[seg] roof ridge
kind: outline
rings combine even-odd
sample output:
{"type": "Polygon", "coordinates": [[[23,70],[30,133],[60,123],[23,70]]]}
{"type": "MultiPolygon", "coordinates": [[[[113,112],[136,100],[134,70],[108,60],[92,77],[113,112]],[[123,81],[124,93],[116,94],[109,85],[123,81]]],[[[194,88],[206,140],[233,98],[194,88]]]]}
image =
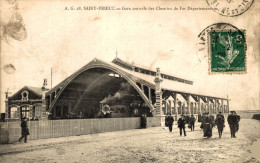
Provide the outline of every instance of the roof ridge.
{"type": "MultiPolygon", "coordinates": [[[[111,62],[118,65],[121,67],[126,68],[124,67],[123,66],[116,63],[117,61],[122,64],[128,67],[132,66],[131,67],[132,72],[133,71],[132,68],[133,67],[135,67],[141,69],[147,70],[151,72],[156,73],[156,70],[155,70],[151,68],[149,68],[140,64],[132,63],[132,64],[117,57],[111,62]]],[[[176,80],[180,82],[181,81],[185,81],[187,82],[183,82],[186,83],[193,84],[193,81],[189,79],[186,79],[186,77],[181,77],[183,76],[176,75],[163,71],[160,70],[160,72],[162,75],[169,76],[175,78],[176,78],[176,80]]],[[[165,79],[172,80],[165,77],[161,76],[165,79]]]]}
{"type": "Polygon", "coordinates": [[[37,95],[42,96],[42,94],[32,89],[35,88],[42,88],[40,87],[26,86],[27,85],[24,86],[20,89],[17,91],[15,91],[17,92],[8,98],[12,98],[18,94],[21,90],[26,89],[30,90],[31,91],[37,95]]]}
{"type": "Polygon", "coordinates": [[[42,96],[42,93],[37,92],[40,91],[42,92],[42,91],[41,87],[25,86],[26,87],[36,94],[42,96]],[[35,89],[40,89],[38,90],[33,90],[35,89]]]}

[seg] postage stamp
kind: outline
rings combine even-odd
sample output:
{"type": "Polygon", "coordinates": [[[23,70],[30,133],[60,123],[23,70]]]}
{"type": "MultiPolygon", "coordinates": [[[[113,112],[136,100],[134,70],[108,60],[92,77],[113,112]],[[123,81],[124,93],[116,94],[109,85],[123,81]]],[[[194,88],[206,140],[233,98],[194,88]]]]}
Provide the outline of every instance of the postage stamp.
{"type": "Polygon", "coordinates": [[[221,31],[225,30],[240,31],[237,27],[231,24],[227,23],[219,22],[221,23],[218,23],[212,24],[208,26],[199,34],[197,39],[196,44],[197,49],[196,54],[198,58],[198,61],[201,62],[206,59],[207,60],[208,60],[208,56],[209,40],[208,36],[211,31],[221,31]]]}
{"type": "Polygon", "coordinates": [[[245,30],[222,30],[220,31],[210,31],[208,35],[209,39],[208,38],[209,44],[209,72],[210,74],[219,73],[246,73],[246,47],[245,34],[245,30]]]}
{"type": "Polygon", "coordinates": [[[255,0],[207,0],[208,5],[213,8],[215,8],[215,10],[213,10],[223,16],[233,17],[236,16],[240,15],[247,11],[252,5],[254,1],[255,0]]]}

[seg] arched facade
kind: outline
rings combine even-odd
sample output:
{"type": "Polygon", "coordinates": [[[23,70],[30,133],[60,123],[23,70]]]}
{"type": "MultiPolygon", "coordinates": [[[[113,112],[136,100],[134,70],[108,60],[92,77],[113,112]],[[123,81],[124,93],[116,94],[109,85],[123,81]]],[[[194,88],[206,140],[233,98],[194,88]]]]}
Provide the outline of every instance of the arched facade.
{"type": "MultiPolygon", "coordinates": [[[[72,75],[51,91],[47,93],[46,97],[48,106],[47,110],[51,113],[52,117],[58,118],[79,117],[88,117],[92,118],[94,113],[89,113],[94,109],[96,113],[98,109],[103,110],[101,105],[105,105],[113,106],[111,111],[114,116],[117,111],[118,107],[126,110],[128,116],[134,116],[134,111],[135,107],[142,108],[142,109],[146,108],[146,112],[151,113],[154,109],[152,102],[153,102],[151,92],[151,86],[145,85],[141,87],[137,85],[138,82],[129,74],[115,67],[101,61],[95,59],[84,67],[72,75]],[[108,98],[111,101],[107,101],[108,98]],[[99,92],[97,95],[97,90],[99,92]]],[[[127,116],[126,114],[122,114],[123,116],[127,116]]],[[[93,116],[95,117],[98,115],[93,116]]]]}
{"type": "Polygon", "coordinates": [[[155,71],[141,67],[126,62],[116,57],[111,64],[97,59],[94,59],[86,65],[61,82],[49,91],[45,86],[36,88],[26,86],[10,97],[6,96],[6,112],[5,116],[8,120],[12,118],[11,114],[18,115],[19,119],[23,116],[28,116],[29,118],[44,119],[48,117],[50,119],[75,118],[81,117],[92,118],[98,118],[106,113],[112,113],[117,117],[138,116],[142,113],[150,114],[150,116],[155,116],[162,117],[167,114],[176,114],[176,120],[179,114],[199,114],[207,112],[215,114],[221,111],[225,113],[229,113],[229,99],[225,98],[205,95],[196,93],[194,89],[193,82],[182,78],[160,72],[159,68],[155,71]]]}

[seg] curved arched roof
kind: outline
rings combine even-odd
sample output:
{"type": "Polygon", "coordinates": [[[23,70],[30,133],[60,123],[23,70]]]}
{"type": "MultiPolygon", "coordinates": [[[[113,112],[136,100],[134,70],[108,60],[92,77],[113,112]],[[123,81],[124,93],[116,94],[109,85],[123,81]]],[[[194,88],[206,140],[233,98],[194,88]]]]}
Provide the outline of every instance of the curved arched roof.
{"type": "Polygon", "coordinates": [[[56,96],[54,100],[50,106],[49,111],[52,110],[53,107],[55,103],[59,98],[59,97],[61,94],[72,80],[76,78],[79,75],[84,72],[94,68],[102,68],[110,70],[120,75],[135,88],[142,98],[144,100],[151,110],[155,110],[149,100],[139,87],[137,86],[136,82],[139,82],[144,84],[152,88],[155,88],[155,85],[149,83],[144,80],[140,79],[139,79],[128,73],[122,70],[116,66],[113,66],[107,63],[97,59],[95,59],[74,73],[59,84],[52,89],[47,92],[46,96],[50,95],[51,94],[55,91],[59,89],[60,90],[56,96]]]}
{"type": "MultiPolygon", "coordinates": [[[[89,70],[87,69],[96,68],[105,68],[115,72],[120,75],[128,81],[138,92],[150,108],[151,110],[155,110],[154,109],[152,105],[149,101],[145,94],[142,91],[137,85],[136,83],[140,83],[149,87],[153,89],[155,89],[155,84],[154,82],[155,76],[138,72],[134,71],[131,70],[130,67],[126,68],[123,67],[114,63],[108,63],[101,60],[95,58],[90,62],[77,71],[57,85],[53,88],[47,92],[46,96],[47,96],[59,89],[60,90],[53,102],[54,103],[55,103],[61,93],[72,80],[77,76],[83,72],[89,70]]],[[[181,82],[171,80],[163,79],[163,81],[161,84],[161,89],[169,91],[175,93],[181,93],[188,94],[196,96],[206,97],[214,99],[222,99],[226,100],[226,98],[212,96],[204,94],[198,94],[198,90],[196,90],[192,84],[189,84],[181,82]]],[[[49,109],[49,110],[52,109],[53,105],[52,103],[49,109]]]]}

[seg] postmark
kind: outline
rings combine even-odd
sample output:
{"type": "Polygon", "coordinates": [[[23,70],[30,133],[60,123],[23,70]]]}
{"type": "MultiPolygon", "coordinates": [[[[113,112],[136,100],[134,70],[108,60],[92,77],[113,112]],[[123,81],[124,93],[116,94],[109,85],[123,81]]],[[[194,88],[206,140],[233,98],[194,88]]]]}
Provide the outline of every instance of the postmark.
{"type": "Polygon", "coordinates": [[[238,16],[242,14],[248,10],[252,5],[254,1],[255,0],[206,0],[209,6],[213,8],[217,8],[214,11],[223,16],[234,17],[234,16],[238,16]]]}
{"type": "Polygon", "coordinates": [[[208,57],[208,46],[209,48],[208,40],[208,36],[209,32],[213,31],[222,30],[239,30],[238,28],[233,25],[228,23],[224,23],[220,22],[221,23],[216,23],[208,26],[203,30],[202,31],[198,36],[196,44],[197,50],[196,52],[198,57],[199,62],[200,62],[206,58],[208,57]]]}
{"type": "Polygon", "coordinates": [[[215,31],[216,30],[209,32],[208,36],[209,38],[209,66],[210,74],[215,73],[245,73],[246,71],[246,50],[245,35],[245,31],[243,30],[221,30],[215,31]]]}
{"type": "Polygon", "coordinates": [[[210,48],[210,36],[209,38],[210,33],[214,32],[215,31],[236,31],[241,34],[241,38],[243,43],[244,43],[245,51],[247,46],[245,36],[246,38],[245,31],[243,34],[243,30],[241,30],[235,26],[231,24],[227,23],[220,22],[220,23],[211,24],[204,29],[202,31],[198,36],[196,44],[197,48],[196,54],[198,59],[198,63],[203,64],[207,64],[208,66],[208,70],[209,74],[219,74],[223,73],[227,74],[246,73],[246,53],[245,56],[245,71],[235,71],[233,68],[233,71],[224,71],[224,70],[216,72],[211,71],[211,67],[210,48]]]}

